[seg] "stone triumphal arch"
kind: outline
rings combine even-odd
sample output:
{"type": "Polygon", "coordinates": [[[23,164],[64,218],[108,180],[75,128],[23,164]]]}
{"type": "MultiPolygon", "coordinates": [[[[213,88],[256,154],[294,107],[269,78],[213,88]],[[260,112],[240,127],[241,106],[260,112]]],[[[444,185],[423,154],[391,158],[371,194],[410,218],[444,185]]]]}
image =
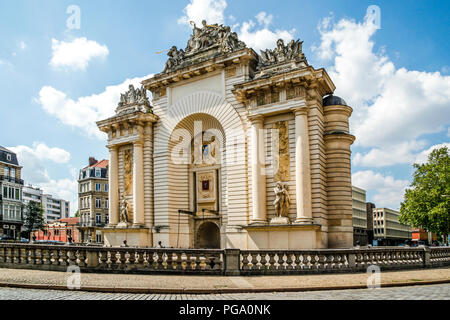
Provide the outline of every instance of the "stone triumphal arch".
{"type": "Polygon", "coordinates": [[[204,24],[202,28],[196,27],[185,49],[171,48],[164,71],[142,82],[142,88],[131,87],[121,96],[115,116],[97,123],[101,131],[108,133],[110,223],[103,231],[106,245],[118,246],[126,240],[129,245],[154,246],[160,242],[166,247],[205,248],[277,249],[334,248],[350,247],[353,243],[350,156],[350,147],[355,138],[349,134],[348,120],[352,112],[343,99],[333,96],[334,84],[324,69],[316,69],[309,65],[302,51],[302,41],[292,41],[286,44],[280,39],[274,49],[257,52],[245,46],[227,26],[204,24]],[[152,94],[152,102],[146,97],[149,90],[152,94]]]}

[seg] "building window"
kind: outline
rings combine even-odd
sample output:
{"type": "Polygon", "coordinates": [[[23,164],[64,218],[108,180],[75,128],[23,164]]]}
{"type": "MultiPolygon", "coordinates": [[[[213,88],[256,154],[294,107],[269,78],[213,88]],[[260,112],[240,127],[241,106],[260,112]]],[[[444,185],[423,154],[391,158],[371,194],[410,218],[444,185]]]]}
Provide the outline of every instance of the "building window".
{"type": "Polygon", "coordinates": [[[101,184],[97,183],[96,186],[96,191],[101,191],[101,184]]]}
{"type": "Polygon", "coordinates": [[[6,155],[7,161],[11,161],[11,154],[8,154],[6,155]]]}
{"type": "Polygon", "coordinates": [[[108,199],[105,199],[104,204],[105,202],[105,208],[108,209],[109,208],[108,199]]]}
{"type": "Polygon", "coordinates": [[[5,185],[3,188],[3,196],[4,198],[8,198],[8,189],[5,185]]]}
{"type": "Polygon", "coordinates": [[[108,192],[108,184],[105,184],[104,187],[104,191],[107,192],[108,192]]]}
{"type": "Polygon", "coordinates": [[[109,224],[109,214],[105,214],[105,224],[109,224]]]}
{"type": "Polygon", "coordinates": [[[101,170],[100,169],[96,169],[95,172],[95,176],[97,177],[101,177],[101,170]]]}
{"type": "Polygon", "coordinates": [[[15,189],[15,198],[16,200],[20,200],[20,190],[19,189],[15,189]]]}
{"type": "Polygon", "coordinates": [[[102,241],[102,235],[100,234],[96,234],[96,241],[97,243],[101,243],[102,241]]]}
{"type": "Polygon", "coordinates": [[[10,176],[11,178],[15,178],[16,173],[15,168],[10,168],[10,176]]]}
{"type": "Polygon", "coordinates": [[[102,214],[98,213],[96,215],[96,223],[99,224],[103,221],[101,221],[102,219],[101,220],[101,215],[102,214]]]}
{"type": "Polygon", "coordinates": [[[101,199],[100,198],[96,198],[95,202],[96,204],[96,208],[101,208],[101,199]]]}

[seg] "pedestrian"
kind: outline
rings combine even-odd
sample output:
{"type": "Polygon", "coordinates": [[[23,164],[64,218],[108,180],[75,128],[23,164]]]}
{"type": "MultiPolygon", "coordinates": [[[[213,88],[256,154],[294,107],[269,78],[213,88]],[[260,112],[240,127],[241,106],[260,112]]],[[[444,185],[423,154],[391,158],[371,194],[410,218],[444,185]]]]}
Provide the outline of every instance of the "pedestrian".
{"type": "Polygon", "coordinates": [[[126,247],[128,247],[127,242],[127,240],[124,240],[123,242],[123,246],[126,247]]]}
{"type": "Polygon", "coordinates": [[[158,242],[157,248],[163,248],[162,243],[163,242],[159,241],[158,242]]]}

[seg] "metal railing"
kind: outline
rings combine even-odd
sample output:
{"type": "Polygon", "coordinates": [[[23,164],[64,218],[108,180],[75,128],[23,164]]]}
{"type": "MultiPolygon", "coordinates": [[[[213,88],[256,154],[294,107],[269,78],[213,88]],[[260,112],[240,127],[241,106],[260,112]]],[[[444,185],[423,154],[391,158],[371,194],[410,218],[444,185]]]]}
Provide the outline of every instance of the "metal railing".
{"type": "Polygon", "coordinates": [[[301,274],[365,272],[369,266],[374,265],[379,266],[381,270],[441,267],[450,265],[450,247],[400,248],[393,247],[365,249],[290,250],[250,250],[228,249],[223,250],[195,249],[174,249],[118,247],[114,248],[79,246],[61,246],[8,243],[0,243],[0,267],[44,270],[65,271],[68,265],[76,265],[84,272],[133,273],[159,273],[237,275],[268,275],[301,274]]]}
{"type": "Polygon", "coordinates": [[[19,184],[24,185],[24,180],[15,178],[16,177],[11,177],[3,175],[0,175],[0,181],[4,181],[11,182],[19,184]]]}

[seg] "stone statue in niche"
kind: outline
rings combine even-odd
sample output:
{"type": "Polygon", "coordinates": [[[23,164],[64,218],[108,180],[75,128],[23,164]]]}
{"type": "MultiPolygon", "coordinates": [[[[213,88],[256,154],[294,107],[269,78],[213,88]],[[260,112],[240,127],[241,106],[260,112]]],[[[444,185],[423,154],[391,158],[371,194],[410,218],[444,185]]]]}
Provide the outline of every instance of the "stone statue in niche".
{"type": "Polygon", "coordinates": [[[123,198],[121,203],[120,212],[120,223],[127,223],[129,222],[128,213],[128,203],[126,199],[124,198],[123,198]]]}
{"type": "Polygon", "coordinates": [[[191,150],[192,154],[192,164],[206,166],[215,165],[220,163],[220,144],[217,138],[214,136],[211,137],[210,141],[204,141],[204,135],[202,135],[202,139],[194,139],[193,146],[191,150]]]}
{"type": "Polygon", "coordinates": [[[273,145],[273,154],[274,176],[275,181],[290,181],[290,159],[289,138],[288,121],[280,121],[273,125],[273,133],[274,131],[272,147],[273,145]],[[278,131],[278,135],[276,134],[278,131]]]}
{"type": "Polygon", "coordinates": [[[214,165],[220,162],[219,156],[220,148],[219,143],[214,135],[209,142],[203,145],[203,160],[206,165],[214,165]]]}
{"type": "Polygon", "coordinates": [[[287,185],[282,183],[283,182],[278,182],[274,191],[276,197],[274,202],[276,217],[272,219],[271,224],[289,224],[290,222],[288,217],[290,205],[291,203],[287,185]]]}
{"type": "Polygon", "coordinates": [[[123,166],[124,170],[123,176],[124,180],[124,191],[125,195],[132,195],[132,150],[130,149],[126,149],[128,150],[124,150],[123,166]]]}

